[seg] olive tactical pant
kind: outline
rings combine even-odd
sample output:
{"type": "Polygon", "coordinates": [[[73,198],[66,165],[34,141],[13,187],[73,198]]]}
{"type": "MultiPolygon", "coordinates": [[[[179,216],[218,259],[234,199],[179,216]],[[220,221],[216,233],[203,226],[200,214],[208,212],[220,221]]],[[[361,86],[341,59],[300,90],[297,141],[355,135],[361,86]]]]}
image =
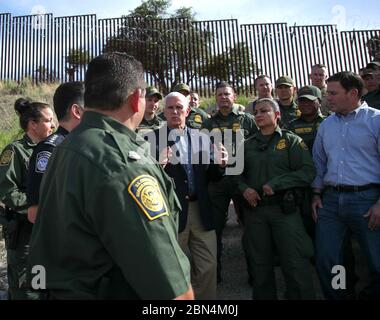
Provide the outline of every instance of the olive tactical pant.
{"type": "MultiPolygon", "coordinates": [[[[28,292],[30,291],[27,287],[27,260],[29,252],[29,243],[32,231],[32,224],[26,221],[20,221],[18,228],[17,242],[15,246],[11,249],[7,247],[7,263],[8,285],[9,299],[14,300],[25,300],[29,298],[28,292]]],[[[4,232],[7,232],[6,227],[4,232]]]]}
{"type": "Polygon", "coordinates": [[[286,282],[286,299],[315,299],[310,259],[313,254],[312,243],[304,228],[300,214],[296,212],[288,214],[284,214],[279,205],[269,205],[267,206],[262,206],[251,209],[245,208],[245,235],[250,244],[248,247],[250,251],[247,256],[253,277],[253,299],[273,300],[277,299],[277,293],[274,269],[274,247],[277,249],[283,274],[286,282]]]}

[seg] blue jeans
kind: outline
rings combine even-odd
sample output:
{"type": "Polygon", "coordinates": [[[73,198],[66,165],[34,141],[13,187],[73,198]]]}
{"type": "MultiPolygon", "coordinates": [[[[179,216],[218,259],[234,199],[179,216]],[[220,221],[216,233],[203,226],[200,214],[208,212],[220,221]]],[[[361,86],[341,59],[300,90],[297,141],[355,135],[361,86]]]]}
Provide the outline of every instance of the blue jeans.
{"type": "Polygon", "coordinates": [[[363,215],[376,203],[380,196],[380,189],[371,189],[359,192],[339,192],[328,188],[322,198],[323,208],[318,210],[318,218],[316,226],[316,266],[324,294],[326,299],[345,299],[346,295],[346,290],[332,288],[332,280],[335,275],[331,272],[334,265],[343,265],[343,249],[349,230],[355,237],[368,260],[369,271],[371,275],[371,287],[374,295],[380,299],[380,230],[376,230],[372,231],[368,229],[368,218],[363,218],[363,215]]]}

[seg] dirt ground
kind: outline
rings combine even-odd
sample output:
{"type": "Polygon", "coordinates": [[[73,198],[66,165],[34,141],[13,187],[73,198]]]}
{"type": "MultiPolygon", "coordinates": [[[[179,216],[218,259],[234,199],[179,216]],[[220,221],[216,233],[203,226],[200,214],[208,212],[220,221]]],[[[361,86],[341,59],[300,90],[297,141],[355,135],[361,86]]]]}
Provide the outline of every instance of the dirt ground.
{"type": "MultiPolygon", "coordinates": [[[[232,206],[230,205],[229,216],[223,238],[224,249],[222,258],[223,274],[223,281],[218,286],[217,295],[220,300],[252,300],[252,288],[248,283],[248,277],[244,255],[241,245],[242,229],[239,225],[232,206]]],[[[275,271],[276,275],[278,294],[278,299],[284,299],[285,289],[285,283],[280,268],[276,267],[275,271]]],[[[313,269],[313,274],[314,286],[316,290],[316,296],[318,300],[324,299],[314,267],[313,269]]]]}
{"type": "MultiPolygon", "coordinates": [[[[217,294],[219,300],[252,300],[252,290],[247,281],[248,278],[245,259],[241,246],[242,229],[237,222],[236,216],[231,205],[229,213],[229,217],[224,234],[224,254],[222,259],[223,271],[223,281],[218,286],[217,294]]],[[[7,287],[6,274],[6,252],[4,246],[4,241],[0,235],[0,300],[6,298],[5,291],[7,287]]],[[[368,276],[366,266],[359,262],[364,259],[359,252],[357,245],[355,245],[355,253],[358,257],[358,262],[357,271],[361,279],[356,288],[362,289],[368,276]]],[[[285,283],[280,268],[276,266],[276,274],[278,289],[278,295],[279,299],[284,299],[285,283]]],[[[316,290],[317,299],[321,300],[323,297],[315,270],[313,269],[313,274],[314,286],[316,290]]]]}

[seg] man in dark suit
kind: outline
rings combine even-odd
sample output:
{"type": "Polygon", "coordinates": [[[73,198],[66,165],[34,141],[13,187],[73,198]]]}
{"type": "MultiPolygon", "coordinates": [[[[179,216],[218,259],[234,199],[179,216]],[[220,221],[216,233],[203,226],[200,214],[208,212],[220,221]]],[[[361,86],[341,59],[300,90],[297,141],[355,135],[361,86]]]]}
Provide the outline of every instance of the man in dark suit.
{"type": "Polygon", "coordinates": [[[192,129],[186,126],[186,118],[190,110],[189,101],[185,96],[177,92],[172,92],[165,99],[164,114],[167,120],[167,125],[156,131],[156,136],[160,141],[165,140],[167,148],[159,147],[160,159],[165,171],[175,182],[177,195],[181,203],[182,209],[179,216],[179,243],[182,249],[190,255],[191,265],[191,279],[197,300],[216,299],[216,238],[212,208],[207,189],[208,180],[216,180],[221,178],[227,161],[227,153],[225,148],[221,145],[217,148],[211,145],[209,137],[205,134],[196,129],[192,129]]]}

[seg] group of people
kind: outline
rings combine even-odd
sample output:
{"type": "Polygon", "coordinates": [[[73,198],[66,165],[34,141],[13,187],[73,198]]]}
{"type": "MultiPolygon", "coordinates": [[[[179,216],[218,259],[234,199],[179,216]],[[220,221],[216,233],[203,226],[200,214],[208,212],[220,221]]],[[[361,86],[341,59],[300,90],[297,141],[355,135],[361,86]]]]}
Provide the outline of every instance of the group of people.
{"type": "Polygon", "coordinates": [[[380,112],[378,108],[380,63],[375,61],[367,65],[360,76],[351,72],[340,72],[328,77],[326,66],[319,64],[312,67],[311,84],[297,90],[293,79],[285,74],[275,81],[276,100],[272,96],[272,81],[267,75],[259,76],[254,83],[259,97],[245,108],[236,104],[235,89],[226,82],[217,83],[215,90],[216,107],[208,114],[199,108],[199,97],[187,84],[179,83],[166,97],[155,87],[145,87],[142,64],[134,58],[122,53],[108,53],[97,57],[89,63],[84,82],[61,83],[54,95],[54,108],[59,124],[56,132],[51,108],[46,104],[20,99],[14,103],[25,137],[8,145],[0,155],[0,199],[5,205],[2,221],[6,240],[10,299],[189,299],[208,300],[217,299],[217,283],[223,281],[222,273],[223,231],[226,224],[228,208],[232,200],[243,229],[242,245],[254,299],[277,299],[274,267],[278,258],[286,283],[286,299],[315,299],[311,258],[315,255],[315,264],[326,299],[346,299],[351,296],[345,286],[332,286],[335,266],[354,267],[347,258],[352,236],[359,243],[367,259],[371,278],[368,288],[371,297],[380,298],[380,169],[380,112]],[[32,285],[33,265],[45,267],[46,286],[37,288],[32,285]]]}

